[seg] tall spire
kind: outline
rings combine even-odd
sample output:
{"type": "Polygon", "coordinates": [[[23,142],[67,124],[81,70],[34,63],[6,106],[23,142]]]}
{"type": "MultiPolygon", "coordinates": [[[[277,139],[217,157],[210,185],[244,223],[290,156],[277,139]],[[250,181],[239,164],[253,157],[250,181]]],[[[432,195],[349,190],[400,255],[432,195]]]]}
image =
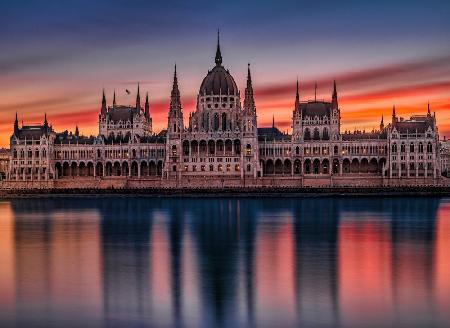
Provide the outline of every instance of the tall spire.
{"type": "Polygon", "coordinates": [[[136,109],[139,109],[139,111],[141,107],[140,100],[140,86],[138,81],[137,95],[136,98],[136,109]]]}
{"type": "Polygon", "coordinates": [[[17,133],[19,129],[18,117],[17,110],[16,112],[14,126],[14,131],[15,135],[17,133]]]}
{"type": "Polygon", "coordinates": [[[217,37],[217,47],[216,51],[215,60],[216,66],[221,66],[222,62],[222,57],[220,47],[220,33],[218,28],[217,37]]]}
{"type": "Polygon", "coordinates": [[[176,63],[174,69],[173,85],[171,93],[170,107],[170,111],[177,110],[181,110],[181,106],[180,93],[178,86],[177,74],[177,70],[176,63]]]}
{"type": "Polygon", "coordinates": [[[46,133],[48,132],[49,128],[49,127],[47,119],[47,115],[45,112],[44,117],[44,124],[43,126],[46,133]]]}
{"type": "Polygon", "coordinates": [[[102,99],[101,114],[102,115],[106,115],[107,108],[106,105],[106,101],[105,90],[103,89],[102,99]]]}
{"type": "Polygon", "coordinates": [[[113,107],[117,106],[116,105],[116,94],[114,89],[113,100],[113,107]]]}
{"type": "Polygon", "coordinates": [[[334,109],[338,109],[338,100],[336,84],[336,80],[334,80],[333,85],[332,103],[333,110],[334,109]]]}
{"type": "Polygon", "coordinates": [[[148,93],[147,91],[146,96],[145,107],[144,114],[147,119],[150,117],[149,112],[149,102],[148,93]]]}
{"type": "Polygon", "coordinates": [[[393,124],[397,121],[396,114],[396,109],[394,104],[392,114],[392,124],[393,124]]]}
{"type": "Polygon", "coordinates": [[[254,113],[255,111],[255,105],[253,91],[251,74],[250,69],[250,63],[248,63],[248,64],[247,85],[245,91],[244,106],[244,110],[245,110],[249,113],[254,113]]]}
{"type": "Polygon", "coordinates": [[[79,135],[79,130],[78,125],[76,125],[75,132],[75,136],[78,137],[79,135]]]}
{"type": "Polygon", "coordinates": [[[274,113],[273,115],[272,128],[275,128],[275,126],[274,113]]]}
{"type": "Polygon", "coordinates": [[[317,82],[315,82],[315,86],[314,97],[315,102],[317,99],[317,82]]]}
{"type": "Polygon", "coordinates": [[[383,114],[381,119],[380,126],[380,130],[383,130],[384,128],[384,116],[383,114]]]}
{"type": "Polygon", "coordinates": [[[431,116],[430,105],[429,100],[428,103],[428,111],[427,112],[428,116],[431,116]]]}
{"type": "Polygon", "coordinates": [[[300,106],[300,102],[299,87],[299,81],[297,76],[296,90],[296,94],[295,103],[294,108],[295,106],[294,110],[298,110],[300,106]]]}

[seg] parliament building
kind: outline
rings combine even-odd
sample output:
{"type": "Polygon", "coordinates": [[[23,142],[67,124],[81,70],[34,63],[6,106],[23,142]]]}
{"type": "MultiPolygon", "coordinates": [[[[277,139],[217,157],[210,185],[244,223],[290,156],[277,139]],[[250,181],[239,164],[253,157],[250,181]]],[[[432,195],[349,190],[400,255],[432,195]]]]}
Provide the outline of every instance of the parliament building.
{"type": "Polygon", "coordinates": [[[75,132],[56,132],[49,123],[46,114],[41,125],[19,125],[17,113],[10,142],[10,160],[5,182],[8,188],[136,188],[207,187],[276,186],[298,187],[317,186],[364,186],[437,185],[441,183],[439,138],[435,115],[424,107],[424,115],[415,115],[406,120],[397,116],[394,107],[390,121],[381,120],[378,130],[368,131],[341,132],[341,109],[339,105],[336,81],[331,89],[331,100],[301,100],[298,81],[292,113],[292,134],[282,133],[274,124],[269,128],[259,128],[257,122],[257,108],[253,91],[251,72],[248,65],[246,87],[242,96],[233,77],[223,64],[219,41],[214,64],[203,80],[198,91],[196,107],[185,120],[175,67],[168,111],[167,128],[157,133],[153,129],[148,93],[143,108],[138,85],[135,106],[117,105],[114,94],[112,105],[108,105],[104,91],[98,118],[99,130],[97,136],[87,137],[79,134],[78,127],[75,132]]]}

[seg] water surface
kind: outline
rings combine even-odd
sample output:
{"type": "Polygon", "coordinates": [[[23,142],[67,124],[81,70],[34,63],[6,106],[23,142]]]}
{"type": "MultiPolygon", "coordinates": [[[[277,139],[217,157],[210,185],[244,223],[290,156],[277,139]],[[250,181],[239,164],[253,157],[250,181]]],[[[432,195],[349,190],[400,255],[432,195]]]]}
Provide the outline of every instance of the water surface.
{"type": "Polygon", "coordinates": [[[309,327],[314,326],[369,327],[393,327],[450,326],[450,199],[434,198],[243,198],[209,198],[205,199],[106,197],[93,199],[73,198],[16,200],[0,202],[0,326],[83,327],[143,327],[309,327]]]}

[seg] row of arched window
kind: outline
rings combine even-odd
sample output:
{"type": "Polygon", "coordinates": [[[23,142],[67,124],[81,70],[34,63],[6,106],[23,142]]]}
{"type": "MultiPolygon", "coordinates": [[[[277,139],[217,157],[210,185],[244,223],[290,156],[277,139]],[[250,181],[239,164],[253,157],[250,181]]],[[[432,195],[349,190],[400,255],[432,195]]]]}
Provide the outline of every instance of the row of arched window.
{"type": "MultiPolygon", "coordinates": [[[[409,152],[412,153],[416,151],[417,149],[418,153],[423,153],[424,151],[424,146],[421,141],[416,148],[415,143],[410,143],[409,148],[409,152]]],[[[432,153],[433,151],[433,146],[431,142],[428,142],[426,149],[427,154],[428,153],[432,153]]],[[[391,149],[393,154],[398,152],[398,147],[396,143],[393,143],[391,149]]],[[[406,151],[406,144],[404,143],[403,142],[400,146],[400,151],[401,153],[405,153],[406,151]]]]}
{"type": "Polygon", "coordinates": [[[309,128],[306,128],[304,132],[304,140],[330,140],[329,132],[327,128],[323,128],[321,136],[319,129],[317,128],[314,129],[311,136],[311,132],[309,128]]]}

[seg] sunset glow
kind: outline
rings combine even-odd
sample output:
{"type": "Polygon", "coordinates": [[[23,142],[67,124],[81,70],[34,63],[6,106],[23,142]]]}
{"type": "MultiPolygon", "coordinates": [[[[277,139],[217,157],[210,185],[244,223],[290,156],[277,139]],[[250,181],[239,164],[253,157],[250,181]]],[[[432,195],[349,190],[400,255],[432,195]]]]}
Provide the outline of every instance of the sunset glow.
{"type": "Polygon", "coordinates": [[[259,6],[231,2],[227,6],[206,2],[202,5],[156,4],[145,2],[133,5],[123,2],[89,1],[39,3],[32,1],[27,5],[1,4],[0,9],[5,14],[0,35],[3,50],[0,56],[0,146],[8,146],[16,111],[24,124],[42,123],[45,111],[55,131],[74,130],[77,124],[84,135],[97,134],[102,89],[105,88],[109,105],[115,89],[119,104],[133,104],[138,81],[142,91],[148,92],[155,133],[166,128],[173,64],[177,63],[185,120],[195,108],[196,98],[201,81],[213,64],[216,28],[220,28],[224,65],[235,77],[243,97],[247,62],[251,62],[259,126],[270,126],[275,115],[275,123],[282,131],[291,130],[291,119],[295,94],[295,81],[299,76],[301,101],[314,98],[314,84],[318,83],[317,98],[331,99],[332,81],[337,80],[339,100],[342,116],[342,130],[371,130],[378,127],[382,114],[388,123],[394,104],[400,116],[426,113],[428,101],[436,113],[441,137],[450,135],[450,61],[449,24],[450,4],[442,1],[395,3],[386,2],[342,4],[326,1],[316,4],[309,2],[288,1],[278,8],[263,0],[259,6]]]}

